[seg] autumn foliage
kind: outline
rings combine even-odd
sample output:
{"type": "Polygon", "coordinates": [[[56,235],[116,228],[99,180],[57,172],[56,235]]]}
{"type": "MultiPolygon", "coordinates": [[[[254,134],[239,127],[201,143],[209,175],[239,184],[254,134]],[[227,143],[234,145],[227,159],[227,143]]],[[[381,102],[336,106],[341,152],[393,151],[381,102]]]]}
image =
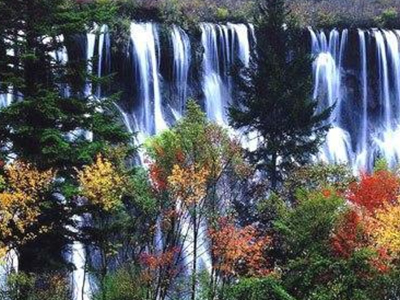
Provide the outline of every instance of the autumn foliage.
{"type": "Polygon", "coordinates": [[[361,176],[361,181],[351,184],[349,190],[347,197],[350,201],[371,213],[378,208],[382,208],[385,204],[394,202],[399,194],[400,182],[398,177],[390,171],[382,170],[370,175],[364,173],[361,176]]]}
{"type": "Polygon", "coordinates": [[[45,227],[37,228],[43,206],[48,199],[46,199],[47,193],[55,177],[55,173],[53,170],[41,171],[31,164],[20,161],[17,161],[5,168],[5,173],[4,177],[0,177],[0,250],[4,254],[4,248],[14,247],[23,244],[29,240],[34,239],[39,231],[46,231],[45,227]]]}
{"type": "Polygon", "coordinates": [[[365,234],[364,230],[362,226],[362,218],[355,210],[347,211],[340,221],[335,231],[331,240],[333,249],[335,254],[341,257],[348,258],[353,254],[356,249],[360,249],[364,246],[365,238],[365,234]]]}
{"type": "Polygon", "coordinates": [[[396,259],[400,258],[400,205],[397,201],[395,205],[386,205],[381,209],[377,211],[375,219],[375,224],[374,230],[372,234],[378,246],[386,248],[388,252],[392,257],[396,259]]]}
{"type": "Polygon", "coordinates": [[[123,195],[127,187],[127,177],[122,174],[117,169],[109,160],[101,155],[98,155],[95,161],[92,165],[84,167],[83,170],[78,171],[78,179],[82,192],[82,196],[86,197],[91,204],[96,205],[105,211],[110,211],[120,206],[123,195]]]}
{"type": "Polygon", "coordinates": [[[270,238],[260,235],[253,226],[247,226],[243,228],[236,227],[231,220],[224,218],[220,218],[217,228],[210,229],[209,232],[212,243],[212,252],[216,262],[216,269],[224,276],[265,276],[271,272],[268,262],[265,255],[265,251],[270,244],[270,238]]]}
{"type": "Polygon", "coordinates": [[[171,190],[174,196],[184,202],[189,207],[194,204],[198,203],[206,196],[207,188],[207,181],[210,171],[206,167],[202,167],[190,166],[184,169],[178,165],[175,165],[172,171],[172,173],[168,178],[168,182],[171,190]]]}
{"type": "Polygon", "coordinates": [[[375,257],[371,257],[370,264],[380,271],[387,271],[389,263],[391,259],[388,253],[399,253],[400,247],[398,220],[400,216],[397,198],[399,194],[400,180],[394,173],[385,170],[381,170],[371,174],[362,174],[360,181],[350,185],[347,196],[351,204],[349,211],[344,214],[336,228],[331,238],[332,246],[335,255],[345,258],[349,258],[357,251],[364,249],[370,249],[376,253],[375,257]]]}
{"type": "Polygon", "coordinates": [[[145,252],[140,255],[140,263],[142,267],[142,275],[144,280],[149,283],[153,283],[160,279],[159,274],[165,273],[162,277],[169,280],[173,278],[177,275],[179,271],[179,267],[176,263],[176,258],[180,251],[179,247],[172,247],[158,253],[153,254],[145,252]]]}

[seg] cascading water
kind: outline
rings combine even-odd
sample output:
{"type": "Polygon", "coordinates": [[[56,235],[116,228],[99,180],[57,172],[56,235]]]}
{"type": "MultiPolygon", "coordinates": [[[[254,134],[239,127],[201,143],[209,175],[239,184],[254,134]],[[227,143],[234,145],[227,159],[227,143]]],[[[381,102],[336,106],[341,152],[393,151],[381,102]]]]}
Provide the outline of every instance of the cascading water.
{"type": "Polygon", "coordinates": [[[191,57],[191,48],[190,41],[188,36],[182,29],[175,25],[171,30],[171,38],[173,49],[173,57],[174,61],[173,68],[173,74],[175,93],[177,100],[177,112],[173,115],[175,115],[175,119],[179,118],[182,114],[184,109],[187,98],[188,90],[188,80],[191,57]]]}
{"type": "MultiPolygon", "coordinates": [[[[100,32],[98,42],[98,58],[97,77],[100,78],[103,76],[103,60],[105,60],[105,65],[107,69],[108,72],[110,72],[111,64],[111,41],[109,32],[108,27],[107,25],[103,25],[102,27],[101,25],[100,32]]],[[[100,83],[97,87],[97,91],[96,94],[97,98],[101,98],[102,96],[102,91],[100,83]]]]}
{"type": "Polygon", "coordinates": [[[225,122],[224,109],[227,104],[228,94],[222,80],[220,73],[219,55],[217,45],[217,33],[216,29],[218,25],[208,24],[201,24],[202,36],[202,44],[204,48],[203,61],[203,70],[204,74],[203,83],[203,87],[205,98],[205,104],[207,116],[212,120],[220,124],[224,124],[225,122]]]}
{"type": "MultiPolygon", "coordinates": [[[[5,291],[7,288],[7,281],[8,275],[14,272],[18,272],[19,264],[18,255],[14,250],[10,250],[4,258],[0,258],[0,291],[5,291]]],[[[0,92],[0,109],[9,106],[11,103],[13,98],[12,95],[12,90],[10,87],[7,93],[1,94],[0,92]]]]}
{"type": "Polygon", "coordinates": [[[399,40],[400,36],[398,31],[372,29],[374,30],[357,30],[355,38],[351,39],[352,45],[348,47],[349,35],[347,29],[340,32],[332,29],[328,43],[324,31],[316,32],[310,29],[312,44],[312,51],[316,58],[314,65],[315,89],[314,97],[319,99],[321,108],[337,103],[330,121],[333,127],[328,134],[326,144],[322,151],[322,158],[330,162],[345,162],[351,165],[355,174],[361,170],[371,170],[375,159],[382,156],[392,168],[400,162],[400,49],[399,40]],[[359,58],[351,62],[351,66],[343,65],[346,55],[359,58]]]}
{"type": "Polygon", "coordinates": [[[355,171],[361,170],[365,168],[369,169],[373,166],[368,165],[369,161],[368,154],[369,156],[368,149],[368,96],[368,80],[367,73],[368,75],[367,62],[367,51],[366,32],[360,29],[358,32],[360,47],[360,77],[361,79],[360,86],[362,102],[362,109],[361,128],[360,133],[358,137],[359,141],[357,148],[356,158],[354,164],[355,171]]]}
{"type": "Polygon", "coordinates": [[[12,92],[11,90],[6,94],[0,94],[0,108],[5,107],[11,104],[12,98],[12,92]]]}
{"type": "Polygon", "coordinates": [[[380,92],[380,102],[382,109],[382,122],[375,127],[374,135],[373,139],[377,148],[377,152],[387,160],[390,166],[394,166],[399,162],[400,156],[400,139],[399,114],[395,109],[399,107],[399,97],[400,93],[399,76],[400,68],[399,55],[399,38],[395,32],[389,31],[374,30],[373,34],[375,38],[377,46],[377,56],[379,64],[380,92]]]}
{"type": "MultiPolygon", "coordinates": [[[[228,26],[231,30],[233,33],[233,37],[236,37],[238,45],[237,49],[238,55],[239,58],[244,66],[244,67],[248,67],[250,62],[250,48],[249,29],[247,25],[243,24],[235,24],[229,23],[228,26]]],[[[233,49],[235,49],[235,45],[236,44],[232,43],[233,49]]]]}
{"type": "Polygon", "coordinates": [[[151,23],[131,23],[131,40],[133,47],[132,53],[134,62],[134,68],[136,72],[137,80],[136,84],[139,91],[139,98],[141,102],[140,123],[140,129],[148,134],[158,133],[167,128],[167,125],[163,116],[163,110],[161,100],[160,82],[159,78],[158,63],[156,52],[157,26],[151,23]]]}
{"type": "MultiPolygon", "coordinates": [[[[88,62],[87,67],[87,73],[92,75],[93,71],[93,61],[95,49],[96,35],[96,34],[91,32],[91,33],[86,34],[87,38],[86,61],[88,62]]],[[[90,80],[86,83],[85,90],[85,96],[89,97],[90,96],[92,95],[92,84],[90,80]]]]}
{"type": "Polygon", "coordinates": [[[203,90],[205,98],[205,104],[207,115],[210,119],[222,125],[227,125],[227,108],[231,102],[232,92],[231,76],[229,74],[236,61],[238,56],[244,66],[248,66],[250,61],[250,42],[248,34],[248,27],[243,24],[232,24],[222,25],[203,23],[200,25],[202,33],[201,41],[204,49],[203,60],[203,90]]]}
{"type": "Polygon", "coordinates": [[[315,57],[314,66],[314,76],[315,80],[314,95],[314,99],[318,99],[321,110],[336,105],[329,121],[332,126],[326,137],[326,142],[321,151],[321,156],[322,160],[334,163],[348,163],[352,161],[351,142],[351,138],[349,133],[343,129],[341,122],[341,110],[343,98],[341,88],[341,73],[343,57],[347,39],[347,30],[343,30],[341,36],[337,30],[330,31],[329,43],[323,31],[316,33],[310,29],[312,44],[312,52],[315,57]]]}

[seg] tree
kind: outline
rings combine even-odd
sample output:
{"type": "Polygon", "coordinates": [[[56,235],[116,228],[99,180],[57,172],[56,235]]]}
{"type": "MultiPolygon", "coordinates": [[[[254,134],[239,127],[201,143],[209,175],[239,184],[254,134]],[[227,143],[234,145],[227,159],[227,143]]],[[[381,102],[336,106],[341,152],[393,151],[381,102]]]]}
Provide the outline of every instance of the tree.
{"type": "Polygon", "coordinates": [[[76,213],[77,204],[69,192],[77,185],[74,170],[92,162],[96,155],[109,145],[128,142],[129,136],[118,123],[111,99],[100,101],[83,92],[85,84],[93,78],[86,73],[88,63],[70,55],[68,63],[58,59],[57,54],[67,46],[72,44],[74,36],[84,33],[93,27],[93,22],[103,23],[111,18],[116,9],[112,1],[93,1],[89,3],[80,3],[70,0],[39,0],[25,1],[1,0],[0,7],[5,16],[0,21],[0,85],[1,93],[12,90],[13,100],[10,106],[0,110],[0,157],[6,160],[14,157],[31,163],[41,171],[49,169],[57,170],[58,179],[52,194],[63,194],[66,201],[54,200],[52,208],[42,215],[41,221],[53,222],[52,230],[25,245],[19,249],[21,256],[21,270],[45,269],[54,262],[59,266],[64,263],[61,250],[73,235],[66,225],[71,225],[71,216],[76,213]],[[92,132],[93,140],[85,138],[88,132],[92,132]]]}
{"type": "Polygon", "coordinates": [[[317,153],[322,140],[329,126],[324,121],[328,119],[331,109],[327,109],[317,113],[317,102],[312,99],[311,57],[301,42],[302,38],[301,32],[290,18],[287,11],[284,0],[262,0],[260,6],[261,13],[256,22],[256,29],[258,38],[255,55],[250,68],[244,73],[244,93],[241,105],[230,108],[230,114],[231,124],[234,128],[243,130],[247,134],[255,132],[259,139],[258,149],[249,153],[250,157],[259,169],[266,172],[270,180],[272,188],[276,188],[287,172],[294,166],[303,164],[310,160],[311,156],[317,153]]]}
{"type": "Polygon", "coordinates": [[[286,259],[282,267],[283,272],[282,279],[287,290],[290,294],[299,299],[381,299],[388,291],[386,285],[381,283],[390,276],[391,266],[391,260],[384,247],[377,245],[373,238],[374,226],[371,226],[371,215],[364,213],[365,209],[355,206],[350,202],[346,202],[343,198],[344,194],[331,188],[325,188],[315,191],[298,192],[295,205],[282,212],[275,223],[276,230],[281,233],[284,252],[286,259]]]}
{"type": "Polygon", "coordinates": [[[6,167],[4,177],[0,177],[0,217],[0,259],[4,255],[7,250],[16,249],[28,241],[33,239],[39,234],[50,229],[51,224],[44,225],[38,222],[46,206],[51,206],[52,197],[49,193],[54,182],[56,173],[53,170],[41,171],[29,164],[20,161],[6,167]]]}
{"type": "MultiPolygon", "coordinates": [[[[79,190],[77,194],[82,212],[89,212],[91,222],[81,227],[78,236],[87,246],[88,260],[93,275],[97,275],[99,280],[99,291],[103,298],[113,291],[108,291],[108,279],[110,275],[110,271],[119,268],[123,269],[134,263],[138,265],[142,262],[144,247],[151,241],[152,237],[149,233],[154,227],[156,215],[156,208],[151,193],[150,184],[140,169],[128,167],[125,162],[128,149],[114,147],[106,151],[106,154],[99,154],[94,162],[90,165],[84,166],[82,170],[77,170],[77,177],[79,185],[79,190]],[[91,257],[99,258],[92,262],[91,257]]],[[[165,255],[160,262],[167,260],[165,255]]]]}
{"type": "Polygon", "coordinates": [[[99,206],[100,210],[103,210],[107,212],[114,210],[122,206],[122,198],[127,192],[128,184],[128,180],[127,176],[123,174],[107,159],[102,157],[102,155],[98,155],[95,162],[89,166],[85,166],[82,170],[78,171],[78,178],[81,189],[81,195],[83,196],[93,205],[99,206]]]}
{"type": "Polygon", "coordinates": [[[264,254],[265,250],[270,244],[270,239],[258,232],[254,226],[247,226],[243,228],[239,228],[234,225],[232,221],[225,218],[221,218],[218,223],[218,227],[209,229],[211,239],[213,240],[212,247],[213,254],[217,259],[215,267],[223,279],[224,283],[229,283],[227,279],[234,277],[262,277],[271,273],[270,265],[264,254]]]}
{"type": "MultiPolygon", "coordinates": [[[[207,121],[206,117],[199,106],[193,101],[188,101],[186,116],[174,127],[149,140],[146,146],[149,159],[150,176],[159,205],[160,215],[160,227],[163,248],[162,252],[167,253],[173,249],[180,249],[173,260],[176,265],[186,263],[192,275],[190,287],[192,300],[196,297],[197,287],[198,258],[203,254],[200,250],[203,245],[199,242],[208,243],[205,234],[207,226],[217,221],[222,211],[229,212],[235,199],[242,195],[238,183],[246,182],[251,172],[249,167],[243,158],[243,152],[238,141],[230,138],[226,129],[207,121]],[[194,249],[187,253],[190,248],[194,249]]],[[[164,276],[169,275],[164,268],[159,268],[159,282],[166,283],[158,287],[160,298],[165,297],[171,282],[169,276],[166,281],[164,276]]],[[[152,255],[158,258],[157,247],[154,246],[152,255]]],[[[212,263],[219,258],[211,257],[212,263]]]]}
{"type": "Polygon", "coordinates": [[[377,209],[381,208],[386,205],[384,204],[395,203],[400,191],[400,179],[393,173],[386,170],[379,170],[373,174],[362,174],[360,182],[355,182],[351,184],[348,192],[347,197],[350,201],[362,208],[368,213],[374,214],[377,209]]]}
{"type": "Polygon", "coordinates": [[[400,206],[398,202],[394,205],[390,205],[386,204],[383,208],[377,211],[376,216],[376,223],[375,229],[372,234],[378,246],[386,248],[392,257],[397,258],[400,256],[400,217],[400,206]]]}

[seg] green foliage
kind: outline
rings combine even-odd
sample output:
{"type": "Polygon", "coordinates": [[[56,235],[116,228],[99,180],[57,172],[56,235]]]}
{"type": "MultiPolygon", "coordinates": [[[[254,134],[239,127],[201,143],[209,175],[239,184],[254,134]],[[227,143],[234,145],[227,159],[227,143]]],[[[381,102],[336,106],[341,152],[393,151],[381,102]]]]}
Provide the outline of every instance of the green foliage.
{"type": "Polygon", "coordinates": [[[387,8],[389,9],[385,9],[377,18],[376,17],[377,23],[380,27],[387,27],[391,28],[395,27],[398,23],[399,15],[398,17],[398,12],[396,9],[392,8],[387,8]]]}
{"type": "Polygon", "coordinates": [[[0,144],[4,146],[0,150],[0,156],[7,159],[11,157],[30,162],[41,170],[48,169],[57,170],[58,179],[52,194],[63,190],[68,192],[65,201],[57,201],[52,197],[48,199],[48,208],[42,212],[40,222],[44,224],[52,224],[51,231],[20,249],[22,270],[32,271],[37,268],[46,269],[50,265],[38,259],[45,256],[49,262],[58,261],[57,265],[62,265],[61,249],[73,234],[65,229],[71,216],[77,213],[74,192],[76,186],[75,169],[91,163],[96,155],[111,145],[128,143],[130,135],[119,125],[115,109],[111,102],[116,98],[100,102],[82,93],[87,78],[93,78],[86,73],[88,63],[70,58],[67,65],[55,60],[49,53],[62,49],[73,35],[80,34],[93,26],[93,22],[108,22],[117,10],[113,1],[90,1],[86,3],[67,0],[45,0],[17,1],[5,0],[0,2],[0,10],[5,13],[0,23],[0,66],[1,90],[7,89],[11,84],[15,96],[11,105],[0,110],[0,144]],[[17,55],[12,55],[7,49],[13,49],[17,55]],[[71,89],[67,94],[64,89],[65,85],[71,89]],[[61,35],[65,37],[64,41],[57,37],[61,35]],[[91,131],[93,139],[87,137],[91,131]],[[24,32],[23,37],[17,32],[24,32]]]}
{"type": "Polygon", "coordinates": [[[317,114],[317,102],[312,99],[312,79],[310,66],[312,59],[306,48],[302,47],[303,41],[301,30],[297,28],[288,14],[287,8],[283,0],[265,0],[260,3],[261,13],[256,22],[256,31],[258,36],[257,55],[254,59],[251,66],[244,75],[249,77],[248,83],[244,87],[245,92],[240,107],[230,107],[231,124],[234,128],[244,129],[246,133],[255,132],[262,140],[257,150],[249,153],[250,157],[260,170],[265,171],[270,180],[272,187],[276,188],[290,170],[296,165],[302,165],[310,161],[312,155],[317,153],[320,145],[329,125],[325,122],[331,113],[331,107],[317,114]]]}
{"type": "Polygon", "coordinates": [[[341,165],[321,163],[316,163],[297,168],[291,172],[285,181],[283,190],[281,192],[283,197],[292,201],[298,189],[309,191],[321,190],[330,187],[339,191],[344,191],[348,188],[349,184],[356,180],[351,171],[346,165],[341,165]]]}
{"type": "Polygon", "coordinates": [[[386,274],[376,269],[373,262],[380,263],[376,251],[367,247],[359,246],[349,257],[345,258],[336,255],[333,249],[332,235],[338,223],[346,213],[346,205],[344,200],[336,194],[335,190],[326,189],[321,192],[299,190],[297,194],[297,202],[292,208],[288,208],[286,213],[282,214],[275,223],[275,229],[280,233],[286,260],[284,264],[284,273],[282,277],[285,287],[290,294],[299,299],[327,300],[342,299],[382,299],[387,290],[384,285],[378,284],[386,274]]]}
{"type": "Polygon", "coordinates": [[[284,235],[285,242],[290,250],[290,255],[298,256],[296,255],[306,256],[315,252],[319,253],[329,251],[330,244],[329,243],[330,234],[334,227],[339,217],[345,202],[333,192],[331,195],[327,196],[320,192],[307,193],[300,190],[297,194],[298,204],[280,219],[275,223],[276,229],[284,235]]]}
{"type": "Polygon", "coordinates": [[[317,15],[315,20],[317,24],[323,28],[330,28],[336,26],[340,23],[340,20],[337,15],[333,12],[320,11],[317,15]]]}
{"type": "Polygon", "coordinates": [[[225,8],[217,8],[216,13],[216,19],[219,20],[226,20],[228,18],[229,14],[229,10],[225,8]]]}
{"type": "Polygon", "coordinates": [[[2,299],[15,300],[70,300],[71,292],[66,280],[61,274],[47,274],[39,276],[37,275],[22,273],[23,272],[16,274],[11,274],[8,278],[8,280],[4,291],[0,291],[0,295],[2,299]]]}
{"type": "Polygon", "coordinates": [[[378,159],[375,163],[374,168],[374,172],[385,171],[389,170],[389,167],[387,161],[385,159],[381,158],[382,159],[378,159]]]}
{"type": "Polygon", "coordinates": [[[271,277],[259,278],[254,278],[244,279],[240,280],[237,284],[232,285],[228,290],[226,299],[229,300],[294,300],[294,298],[287,293],[283,287],[281,282],[274,277],[270,276],[271,277]]]}
{"type": "Polygon", "coordinates": [[[398,0],[383,0],[379,1],[359,0],[290,0],[288,3],[293,14],[299,22],[302,27],[311,26],[315,28],[324,28],[331,29],[336,27],[345,28],[360,28],[387,27],[394,28],[398,27],[400,20],[397,13],[400,7],[398,0]]]}
{"type": "Polygon", "coordinates": [[[146,295],[147,295],[146,291],[145,284],[140,276],[140,274],[136,268],[131,266],[126,267],[118,270],[113,273],[106,276],[104,285],[103,290],[97,293],[94,297],[95,300],[140,300],[147,299],[146,295]]]}

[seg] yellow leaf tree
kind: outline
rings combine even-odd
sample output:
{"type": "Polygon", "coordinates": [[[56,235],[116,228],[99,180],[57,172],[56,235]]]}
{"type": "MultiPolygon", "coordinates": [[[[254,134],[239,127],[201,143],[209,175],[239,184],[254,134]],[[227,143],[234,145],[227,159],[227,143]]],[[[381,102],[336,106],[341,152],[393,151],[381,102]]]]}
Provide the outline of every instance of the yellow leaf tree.
{"type": "Polygon", "coordinates": [[[78,172],[78,178],[82,191],[82,195],[92,204],[98,206],[104,211],[109,212],[117,208],[121,205],[121,200],[124,193],[126,192],[128,179],[106,158],[101,155],[98,155],[94,164],[87,166],[82,170],[78,172]]]}
{"type": "Polygon", "coordinates": [[[111,264],[109,260],[116,256],[122,244],[118,237],[123,235],[118,224],[120,217],[126,213],[122,200],[124,196],[131,192],[129,177],[123,169],[111,159],[100,154],[96,158],[93,164],[87,166],[77,172],[78,183],[81,189],[79,195],[83,199],[87,200],[86,204],[90,211],[92,223],[89,231],[82,230],[81,234],[87,238],[91,244],[95,246],[100,256],[100,262],[98,272],[100,279],[101,290],[104,290],[104,280],[111,264]]]}
{"type": "Polygon", "coordinates": [[[178,165],[174,165],[172,173],[168,178],[169,185],[174,197],[178,199],[184,203],[189,208],[197,204],[206,196],[207,188],[207,180],[210,174],[210,172],[205,166],[201,167],[192,165],[188,167],[184,168],[178,165]]]}
{"type": "Polygon", "coordinates": [[[395,205],[390,205],[388,204],[383,208],[377,211],[375,218],[374,231],[373,229],[372,234],[378,246],[387,249],[388,253],[395,258],[400,258],[400,206],[397,202],[395,205]]]}
{"type": "Polygon", "coordinates": [[[55,177],[55,173],[53,170],[41,171],[29,163],[18,161],[5,168],[5,175],[0,179],[1,183],[0,202],[0,255],[5,253],[8,249],[19,246],[35,238],[37,234],[46,230],[47,228],[39,226],[39,218],[42,212],[42,208],[46,201],[46,196],[49,191],[55,177]]]}

